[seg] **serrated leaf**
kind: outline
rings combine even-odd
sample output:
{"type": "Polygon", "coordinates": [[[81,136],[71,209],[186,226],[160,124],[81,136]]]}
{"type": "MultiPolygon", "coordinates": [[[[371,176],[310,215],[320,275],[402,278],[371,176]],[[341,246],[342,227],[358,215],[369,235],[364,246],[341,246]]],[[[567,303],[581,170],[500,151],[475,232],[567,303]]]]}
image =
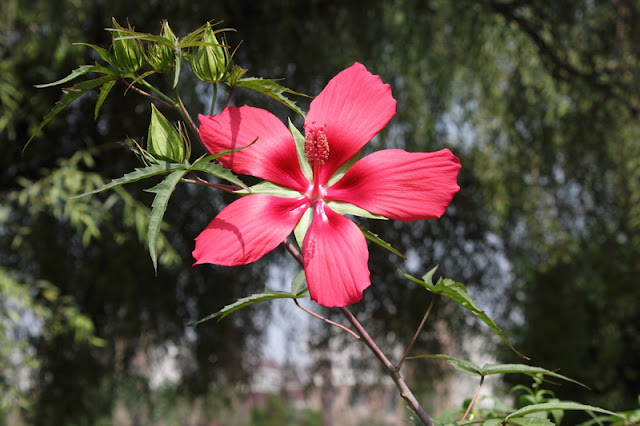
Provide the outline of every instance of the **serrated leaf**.
{"type": "Polygon", "coordinates": [[[227,82],[231,87],[235,87],[238,81],[248,70],[244,69],[237,65],[234,65],[231,70],[228,79],[227,77],[227,82]]]}
{"type": "Polygon", "coordinates": [[[289,298],[290,299],[297,299],[306,296],[306,291],[297,295],[281,291],[275,291],[267,289],[264,292],[256,294],[243,298],[239,299],[235,302],[233,304],[227,305],[217,312],[195,322],[188,325],[195,326],[206,321],[216,318],[222,319],[228,315],[238,310],[251,305],[262,302],[277,299],[289,298]]]}
{"type": "Polygon", "coordinates": [[[208,162],[203,159],[197,161],[188,168],[188,170],[201,171],[211,174],[219,178],[227,181],[248,190],[248,187],[236,176],[230,170],[223,167],[217,163],[208,162]]]}
{"type": "Polygon", "coordinates": [[[249,89],[265,95],[285,105],[304,118],[305,116],[304,112],[292,101],[285,96],[285,94],[290,94],[308,97],[308,96],[291,90],[285,87],[280,85],[273,80],[269,79],[255,78],[241,78],[235,82],[234,87],[249,89]]]}
{"type": "Polygon", "coordinates": [[[233,192],[240,195],[261,194],[272,195],[285,198],[296,198],[301,196],[302,194],[295,190],[275,184],[271,182],[267,181],[263,181],[246,189],[239,190],[233,192]]]}
{"type": "Polygon", "coordinates": [[[54,82],[43,84],[33,86],[39,88],[44,88],[53,86],[63,84],[85,74],[92,71],[93,65],[83,65],[72,71],[69,75],[61,79],[54,82]]]}
{"type": "Polygon", "coordinates": [[[179,169],[187,170],[185,164],[175,163],[162,163],[160,164],[156,164],[143,168],[136,168],[135,171],[126,174],[120,178],[114,179],[109,183],[95,190],[72,197],[71,199],[79,198],[85,196],[95,194],[110,189],[126,184],[135,182],[140,180],[158,175],[171,173],[179,169]]]}
{"type": "Polygon", "coordinates": [[[388,243],[383,240],[377,235],[369,230],[359,225],[358,226],[363,233],[365,238],[373,242],[387,250],[400,257],[406,260],[408,259],[401,253],[395,249],[388,243]]]}
{"type": "Polygon", "coordinates": [[[99,95],[96,104],[94,112],[94,119],[98,118],[99,111],[103,103],[116,82],[115,79],[102,85],[100,89],[99,95]]]}
{"type": "Polygon", "coordinates": [[[305,138],[297,128],[293,124],[289,118],[289,130],[294,140],[296,148],[297,156],[301,170],[309,182],[313,182],[313,172],[311,166],[308,161],[305,152],[305,138]]]}
{"type": "Polygon", "coordinates": [[[493,332],[500,337],[503,341],[510,349],[523,358],[530,359],[518,351],[508,340],[502,331],[484,311],[480,309],[476,303],[467,292],[465,286],[461,283],[456,282],[450,279],[446,279],[440,278],[435,285],[432,280],[436,267],[427,273],[422,280],[414,277],[401,271],[402,275],[406,278],[424,287],[431,292],[435,294],[439,294],[452,300],[473,314],[490,327],[493,332]]]}
{"type": "Polygon", "coordinates": [[[79,83],[70,88],[62,89],[65,94],[62,99],[57,102],[49,113],[44,117],[42,121],[24,146],[23,151],[27,148],[30,143],[45,126],[66,107],[85,93],[114,79],[114,76],[107,75],[91,80],[79,83]]]}
{"type": "Polygon", "coordinates": [[[602,408],[573,402],[567,402],[559,401],[557,402],[550,402],[526,406],[512,413],[505,417],[505,420],[511,421],[515,418],[540,412],[547,412],[556,410],[560,410],[567,411],[565,410],[580,411],[591,411],[610,415],[621,419],[625,419],[618,414],[602,408]]]}
{"type": "Polygon", "coordinates": [[[161,183],[145,191],[157,194],[153,200],[151,212],[149,216],[148,231],[148,246],[150,255],[153,263],[154,269],[157,274],[157,240],[165,211],[169,200],[177,184],[188,171],[184,169],[179,169],[168,175],[161,183]]]}

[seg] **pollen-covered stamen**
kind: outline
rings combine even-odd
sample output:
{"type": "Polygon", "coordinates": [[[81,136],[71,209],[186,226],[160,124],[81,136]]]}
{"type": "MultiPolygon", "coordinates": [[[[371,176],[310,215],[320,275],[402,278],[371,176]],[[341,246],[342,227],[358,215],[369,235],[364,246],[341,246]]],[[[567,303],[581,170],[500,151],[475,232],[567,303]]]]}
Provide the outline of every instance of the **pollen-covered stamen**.
{"type": "Polygon", "coordinates": [[[309,163],[313,166],[326,164],[325,163],[329,157],[329,146],[326,135],[323,131],[324,126],[320,128],[307,130],[305,138],[305,154],[309,163]]]}

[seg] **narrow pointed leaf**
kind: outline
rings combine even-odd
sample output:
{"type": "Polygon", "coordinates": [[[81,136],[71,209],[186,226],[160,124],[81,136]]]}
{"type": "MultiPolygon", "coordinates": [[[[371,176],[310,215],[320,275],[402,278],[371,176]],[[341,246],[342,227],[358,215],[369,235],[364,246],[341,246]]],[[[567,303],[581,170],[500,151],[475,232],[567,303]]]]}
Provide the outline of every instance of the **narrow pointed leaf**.
{"type": "Polygon", "coordinates": [[[511,421],[518,417],[540,412],[546,412],[556,410],[564,410],[591,411],[610,415],[621,419],[625,419],[618,414],[608,410],[598,407],[572,402],[558,401],[560,402],[550,402],[526,406],[512,413],[505,417],[505,420],[511,421]]]}
{"type": "Polygon", "coordinates": [[[538,367],[521,364],[488,364],[482,367],[483,376],[484,375],[515,373],[525,374],[533,377],[539,375],[549,376],[574,383],[589,389],[589,387],[582,383],[563,375],[557,373],[553,371],[538,367]]]}
{"type": "Polygon", "coordinates": [[[158,175],[171,173],[179,169],[186,169],[185,164],[175,163],[163,163],[159,164],[155,164],[144,168],[136,168],[134,172],[130,172],[119,178],[113,180],[109,183],[95,190],[72,197],[71,199],[79,198],[87,195],[91,195],[126,184],[138,181],[140,180],[158,175]]]}
{"type": "Polygon", "coordinates": [[[258,78],[242,78],[235,82],[235,87],[244,88],[252,90],[266,95],[290,108],[295,112],[305,118],[304,112],[297,106],[295,102],[287,98],[284,94],[291,94],[301,96],[306,96],[306,95],[290,90],[280,85],[273,80],[258,78]]]}
{"type": "Polygon", "coordinates": [[[408,259],[401,253],[395,249],[388,243],[383,240],[376,234],[365,228],[358,225],[358,226],[363,233],[366,238],[387,250],[400,257],[406,260],[408,259]]]}
{"type": "Polygon", "coordinates": [[[297,299],[306,296],[307,290],[297,295],[281,291],[275,291],[267,289],[264,292],[256,294],[243,298],[239,299],[235,302],[222,308],[221,310],[217,312],[188,325],[195,326],[206,321],[216,318],[221,319],[238,310],[251,305],[262,302],[277,299],[297,299]]]}
{"type": "Polygon", "coordinates": [[[111,57],[108,51],[105,49],[96,45],[88,43],[72,43],[75,45],[82,45],[87,46],[95,50],[100,56],[103,60],[111,65],[111,57]]]}
{"type": "Polygon", "coordinates": [[[389,220],[386,217],[371,213],[366,210],[352,204],[344,202],[338,201],[328,201],[328,206],[334,211],[342,215],[347,215],[347,214],[366,218],[384,220],[389,220]]]}
{"type": "Polygon", "coordinates": [[[461,283],[456,282],[450,279],[445,279],[441,278],[433,285],[432,278],[435,268],[425,275],[422,280],[405,273],[401,272],[404,277],[424,287],[428,290],[435,294],[439,294],[452,300],[476,316],[486,324],[493,330],[495,334],[499,336],[508,347],[522,358],[529,359],[518,351],[508,340],[502,331],[484,311],[480,309],[474,300],[470,296],[467,291],[465,286],[461,283]]]}
{"type": "Polygon", "coordinates": [[[301,193],[292,189],[281,186],[268,181],[264,181],[246,189],[235,191],[233,192],[240,195],[261,194],[272,195],[287,198],[296,198],[301,196],[301,193]]]}
{"type": "Polygon", "coordinates": [[[74,79],[91,71],[94,66],[92,65],[81,65],[76,69],[72,71],[69,75],[61,79],[54,82],[43,84],[33,86],[39,88],[44,88],[53,86],[63,84],[74,79]]]}
{"type": "Polygon", "coordinates": [[[162,219],[166,210],[168,202],[177,184],[180,180],[188,171],[184,169],[179,169],[170,174],[160,183],[154,187],[146,191],[157,194],[156,195],[152,204],[152,209],[149,216],[148,233],[148,246],[150,255],[157,274],[157,240],[160,229],[162,223],[162,219]]]}
{"type": "Polygon", "coordinates": [[[423,355],[407,357],[407,359],[415,359],[426,358],[441,359],[445,360],[456,369],[466,374],[477,376],[484,376],[482,368],[475,364],[469,361],[462,359],[440,354],[434,354],[432,355],[423,355]]]}
{"type": "Polygon", "coordinates": [[[227,181],[248,190],[248,187],[234,174],[230,170],[223,167],[217,163],[209,162],[203,160],[198,161],[189,167],[189,171],[190,170],[202,171],[213,175],[219,178],[227,181]]]}
{"type": "Polygon", "coordinates": [[[100,89],[99,96],[96,103],[94,114],[94,119],[98,118],[99,111],[103,103],[116,82],[115,78],[114,80],[108,82],[102,85],[100,89]]]}
{"type": "Polygon", "coordinates": [[[87,92],[104,84],[110,81],[115,77],[108,75],[91,80],[79,83],[70,88],[63,89],[64,97],[55,104],[51,111],[47,114],[24,146],[23,151],[28,147],[31,142],[46,125],[65,108],[75,100],[87,92]]]}

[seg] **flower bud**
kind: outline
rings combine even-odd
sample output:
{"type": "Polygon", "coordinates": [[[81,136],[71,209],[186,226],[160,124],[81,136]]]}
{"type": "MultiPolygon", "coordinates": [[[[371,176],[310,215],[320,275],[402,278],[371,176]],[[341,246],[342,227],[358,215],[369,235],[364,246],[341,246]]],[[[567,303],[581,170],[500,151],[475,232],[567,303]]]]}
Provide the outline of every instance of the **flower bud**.
{"type": "MultiPolygon", "coordinates": [[[[165,73],[175,66],[175,57],[173,47],[159,43],[153,43],[148,46],[147,61],[157,72],[165,73]]],[[[171,46],[175,46],[176,37],[169,26],[167,21],[165,20],[162,25],[160,36],[168,40],[168,42],[171,46]]]]}
{"type": "Polygon", "coordinates": [[[148,134],[147,151],[157,159],[174,162],[183,162],[189,158],[191,153],[191,146],[183,127],[179,125],[177,130],[160,112],[152,103],[152,114],[148,134]]]}
{"type": "Polygon", "coordinates": [[[229,58],[228,49],[226,46],[219,44],[211,27],[208,25],[204,32],[202,41],[208,44],[198,47],[196,54],[191,56],[191,63],[192,69],[197,78],[204,82],[215,83],[223,79],[227,73],[229,58]]]}
{"type": "MultiPolygon", "coordinates": [[[[122,71],[129,72],[135,72],[139,70],[143,63],[143,56],[140,44],[136,39],[124,39],[116,40],[119,38],[129,36],[125,31],[113,31],[112,34],[113,41],[112,42],[114,65],[122,71]]],[[[114,18],[113,23],[115,29],[125,30],[119,25],[114,18]]]]}

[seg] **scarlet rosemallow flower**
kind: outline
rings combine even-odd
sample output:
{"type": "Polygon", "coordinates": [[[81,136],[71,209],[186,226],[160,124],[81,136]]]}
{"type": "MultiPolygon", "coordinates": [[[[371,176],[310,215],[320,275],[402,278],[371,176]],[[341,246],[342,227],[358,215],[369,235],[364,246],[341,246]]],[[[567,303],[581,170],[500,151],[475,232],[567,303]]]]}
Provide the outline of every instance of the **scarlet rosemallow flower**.
{"type": "Polygon", "coordinates": [[[278,246],[294,230],[301,243],[305,273],[311,299],[327,307],[343,307],[361,300],[364,289],[370,285],[367,244],[362,232],[352,221],[342,215],[347,213],[368,217],[382,217],[405,221],[436,218],[442,216],[458,189],[457,178],[460,162],[448,149],[430,153],[410,153],[400,149],[381,150],[352,163],[361,148],[386,125],[395,113],[396,103],[388,84],[383,84],[379,76],[369,73],[362,64],[356,63],[334,77],[312,102],[304,124],[305,138],[290,125],[291,131],[275,116],[265,110],[248,106],[227,108],[217,116],[200,116],[200,137],[212,154],[239,147],[249,147],[218,158],[221,163],[236,173],[255,176],[270,182],[253,187],[251,193],[235,201],[221,211],[196,239],[193,255],[197,264],[240,265],[255,261],[278,246]]]}

